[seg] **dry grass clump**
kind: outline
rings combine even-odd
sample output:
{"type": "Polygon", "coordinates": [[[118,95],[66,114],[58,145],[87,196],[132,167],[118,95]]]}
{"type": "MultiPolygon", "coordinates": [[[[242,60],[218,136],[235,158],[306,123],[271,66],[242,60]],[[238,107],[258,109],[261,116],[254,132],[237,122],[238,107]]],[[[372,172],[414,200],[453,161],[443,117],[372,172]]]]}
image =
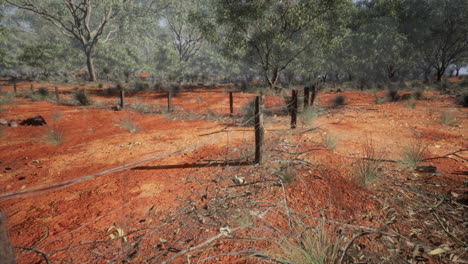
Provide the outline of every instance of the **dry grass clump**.
{"type": "Polygon", "coordinates": [[[58,128],[54,127],[52,128],[48,128],[46,132],[44,141],[49,144],[51,145],[58,146],[63,144],[64,140],[64,131],[58,128]]]}
{"type": "Polygon", "coordinates": [[[405,146],[401,154],[401,162],[404,167],[411,169],[416,169],[424,159],[426,155],[427,151],[428,145],[424,143],[421,139],[417,139],[412,141],[406,146],[405,146]]]}
{"type": "Polygon", "coordinates": [[[356,164],[356,173],[358,178],[361,183],[365,186],[377,179],[379,175],[380,168],[383,158],[383,154],[379,153],[376,148],[372,139],[367,139],[365,143],[364,143],[362,147],[363,157],[358,160],[356,164]]]}

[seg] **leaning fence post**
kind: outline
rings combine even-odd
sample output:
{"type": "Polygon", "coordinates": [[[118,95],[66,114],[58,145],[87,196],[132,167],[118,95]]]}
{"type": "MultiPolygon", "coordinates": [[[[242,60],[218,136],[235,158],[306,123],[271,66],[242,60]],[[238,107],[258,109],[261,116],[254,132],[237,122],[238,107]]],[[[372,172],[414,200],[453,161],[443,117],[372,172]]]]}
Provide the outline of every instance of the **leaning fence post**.
{"type": "Polygon", "coordinates": [[[0,211],[0,263],[9,264],[16,264],[16,259],[14,249],[8,238],[8,232],[6,226],[6,216],[2,213],[0,211]]]}
{"type": "Polygon", "coordinates": [[[297,90],[292,90],[291,110],[291,128],[294,129],[296,128],[297,120],[298,101],[297,98],[297,90]]]}
{"type": "Polygon", "coordinates": [[[263,161],[263,152],[264,146],[263,148],[264,136],[264,128],[263,107],[263,95],[261,95],[256,97],[255,104],[255,163],[260,165],[263,161]]]}
{"type": "Polygon", "coordinates": [[[310,101],[310,105],[313,105],[317,95],[318,86],[319,85],[315,84],[313,85],[312,86],[312,92],[310,101]]]}
{"type": "Polygon", "coordinates": [[[231,92],[233,91],[229,92],[229,96],[230,108],[230,115],[232,116],[234,112],[233,105],[233,92],[231,92]]]}
{"type": "Polygon", "coordinates": [[[173,111],[172,102],[172,89],[170,89],[168,93],[168,112],[172,112],[173,111]]]}
{"type": "Polygon", "coordinates": [[[307,85],[307,87],[304,87],[304,110],[308,108],[310,105],[310,89],[307,85]]]}
{"type": "Polygon", "coordinates": [[[54,87],[55,91],[56,102],[59,103],[60,99],[59,94],[59,90],[57,86],[54,87]]]}

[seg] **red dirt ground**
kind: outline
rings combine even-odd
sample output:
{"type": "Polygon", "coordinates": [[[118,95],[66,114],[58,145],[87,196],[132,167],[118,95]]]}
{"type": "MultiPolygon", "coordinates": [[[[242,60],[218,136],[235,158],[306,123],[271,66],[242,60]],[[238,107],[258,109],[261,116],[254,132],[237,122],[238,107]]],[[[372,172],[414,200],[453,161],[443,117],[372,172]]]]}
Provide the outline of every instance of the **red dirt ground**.
{"type": "MultiPolygon", "coordinates": [[[[348,104],[338,108],[331,107],[335,93],[321,93],[318,99],[320,106],[327,107],[327,112],[310,123],[302,121],[296,130],[289,130],[289,118],[279,113],[283,98],[267,95],[266,106],[277,113],[266,118],[267,165],[226,166],[223,161],[252,157],[254,135],[251,127],[238,127],[237,117],[229,117],[229,98],[222,86],[209,88],[198,87],[174,97],[175,114],[142,114],[133,110],[113,111],[109,107],[117,103],[116,97],[99,95],[99,88],[85,87],[91,94],[95,105],[83,107],[19,98],[3,106],[0,118],[19,120],[41,114],[49,124],[44,127],[3,128],[0,145],[0,208],[7,216],[11,242],[15,245],[37,249],[47,253],[52,262],[85,263],[159,263],[218,234],[221,227],[238,225],[234,218],[246,212],[262,212],[268,207],[249,209],[231,207],[246,197],[278,205],[284,198],[290,208],[311,216],[324,217],[348,225],[397,231],[408,237],[415,227],[400,199],[408,203],[422,196],[401,197],[404,184],[414,180],[411,190],[419,186],[431,194],[463,194],[467,176],[466,152],[447,158],[432,159],[422,164],[437,166],[438,174],[428,175],[403,168],[397,163],[383,163],[380,178],[365,188],[360,184],[352,167],[362,154],[362,145],[370,138],[386,160],[399,160],[405,147],[414,143],[417,136],[427,145],[426,157],[439,157],[467,148],[467,110],[454,106],[452,99],[434,92],[425,92],[423,100],[417,101],[414,109],[405,108],[405,102],[376,105],[374,95],[362,92],[343,92],[348,104]],[[278,169],[277,159],[285,158],[277,153],[306,151],[311,149],[315,151],[304,154],[299,159],[312,166],[297,166],[297,179],[283,189],[275,184],[232,186],[235,176],[245,177],[248,183],[268,179],[265,175],[278,169]],[[63,144],[55,146],[48,143],[46,135],[51,128],[63,132],[63,144]],[[441,113],[449,111],[460,120],[456,126],[442,125],[439,120],[441,113]],[[131,169],[99,175],[95,174],[147,158],[148,162],[130,164],[131,169]],[[336,137],[336,147],[328,150],[323,142],[327,134],[336,137]],[[138,125],[138,131],[132,134],[124,126],[125,119],[138,125]],[[52,185],[77,179],[76,184],[64,186],[52,185]],[[389,208],[393,208],[394,222],[388,225],[389,208]],[[111,239],[118,236],[117,227],[126,234],[125,239],[111,239]],[[49,187],[40,192],[30,192],[34,187],[49,187]]],[[[236,239],[221,239],[205,250],[193,250],[176,259],[173,263],[192,263],[204,259],[203,263],[253,263],[241,255],[211,257],[253,247],[250,242],[242,242],[241,238],[262,236],[268,233],[254,229],[242,231],[236,239]]],[[[442,243],[447,244],[459,258],[463,258],[451,238],[432,234],[435,224],[420,231],[413,239],[428,247],[423,255],[433,263],[441,263],[442,258],[427,256],[428,252],[442,243]]],[[[165,95],[151,92],[130,93],[127,103],[145,102],[163,109],[166,103],[165,95]]],[[[26,250],[16,249],[18,263],[45,263],[40,254],[26,250]]],[[[273,214],[273,210],[255,221],[259,225],[282,225],[281,214],[273,214]]],[[[235,114],[257,95],[235,92],[235,114]]],[[[73,86],[59,86],[63,101],[71,100],[73,86]]],[[[380,244],[369,245],[367,258],[372,262],[372,251],[385,250],[380,244]]],[[[19,93],[28,92],[31,83],[18,83],[19,93]]],[[[1,82],[4,91],[12,91],[13,87],[1,82]]],[[[369,239],[359,239],[361,245],[374,243],[369,239]]],[[[428,206],[435,204],[435,200],[426,200],[428,206]]],[[[464,240],[466,235],[454,232],[464,240]]]]}

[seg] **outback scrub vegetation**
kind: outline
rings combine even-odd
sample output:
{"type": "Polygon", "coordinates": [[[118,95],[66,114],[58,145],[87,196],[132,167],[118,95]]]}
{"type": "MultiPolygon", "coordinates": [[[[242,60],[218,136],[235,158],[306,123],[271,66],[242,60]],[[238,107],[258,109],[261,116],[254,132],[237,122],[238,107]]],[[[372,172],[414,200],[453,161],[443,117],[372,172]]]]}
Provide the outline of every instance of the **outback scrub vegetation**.
{"type": "Polygon", "coordinates": [[[467,118],[468,86],[468,0],[0,0],[0,263],[282,263],[286,264],[417,263],[468,263],[466,221],[468,174],[467,118]]]}

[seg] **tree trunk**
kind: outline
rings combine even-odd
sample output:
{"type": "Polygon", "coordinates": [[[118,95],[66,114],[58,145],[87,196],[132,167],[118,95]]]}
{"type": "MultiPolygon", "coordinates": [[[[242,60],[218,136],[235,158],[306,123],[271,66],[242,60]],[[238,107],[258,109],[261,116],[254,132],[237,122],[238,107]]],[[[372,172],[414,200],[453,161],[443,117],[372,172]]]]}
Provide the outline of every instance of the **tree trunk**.
{"type": "Polygon", "coordinates": [[[92,52],[88,52],[86,53],[87,61],[87,65],[89,76],[89,81],[92,82],[96,81],[96,75],[94,66],[93,61],[92,52]]]}

